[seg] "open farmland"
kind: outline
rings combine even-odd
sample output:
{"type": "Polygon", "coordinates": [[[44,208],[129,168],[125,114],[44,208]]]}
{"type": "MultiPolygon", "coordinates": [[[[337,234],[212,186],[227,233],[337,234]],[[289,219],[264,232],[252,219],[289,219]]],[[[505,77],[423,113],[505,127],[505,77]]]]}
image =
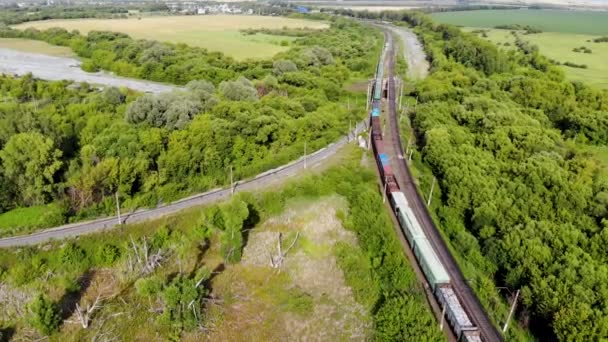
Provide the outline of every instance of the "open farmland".
{"type": "Polygon", "coordinates": [[[23,52],[34,53],[38,53],[58,57],[75,57],[75,55],[69,47],[54,46],[42,41],[37,41],[25,39],[7,38],[0,38],[0,48],[3,48],[15,50],[23,52]]]}
{"type": "MultiPolygon", "coordinates": [[[[545,32],[543,33],[526,35],[522,33],[519,36],[523,39],[538,46],[541,53],[549,58],[562,63],[569,62],[577,64],[585,64],[587,68],[577,68],[565,66],[561,67],[564,71],[569,79],[583,82],[603,88],[608,88],[608,64],[605,62],[608,58],[608,43],[594,43],[592,40],[598,36],[552,32],[545,32]],[[589,48],[592,52],[590,53],[576,52],[572,50],[583,46],[589,48]]],[[[508,30],[488,29],[485,32],[485,38],[493,42],[502,48],[515,48],[515,37],[508,30]]],[[[479,28],[465,28],[466,31],[472,31],[479,30],[479,28]]]]}
{"type": "Polygon", "coordinates": [[[478,10],[476,11],[463,11],[436,13],[431,16],[438,22],[462,26],[488,28],[492,28],[498,25],[506,25],[513,24],[528,25],[539,28],[547,32],[556,32],[595,35],[604,35],[608,34],[608,12],[571,11],[559,10],[478,10]]]}
{"type": "Polygon", "coordinates": [[[292,28],[310,28],[321,29],[329,27],[326,23],[315,21],[277,17],[253,16],[237,16],[220,15],[216,16],[184,16],[150,17],[122,19],[96,19],[52,20],[26,23],[15,26],[15,28],[24,29],[31,27],[43,30],[53,27],[60,27],[70,30],[77,30],[84,34],[94,30],[107,30],[126,33],[135,38],[156,40],[174,43],[183,43],[193,46],[203,47],[213,51],[219,51],[238,59],[269,57],[279,52],[287,50],[287,46],[281,46],[281,42],[294,40],[292,37],[264,35],[263,34],[243,35],[239,30],[249,28],[265,28],[276,29],[285,27],[292,28]]]}
{"type": "Polygon", "coordinates": [[[605,62],[608,58],[608,43],[594,43],[593,39],[603,36],[608,35],[608,12],[563,11],[555,10],[483,10],[479,11],[450,12],[433,14],[434,19],[444,23],[465,26],[464,31],[475,31],[484,30],[484,34],[479,33],[480,37],[490,40],[502,48],[510,49],[515,47],[515,38],[510,30],[493,29],[497,25],[528,25],[532,27],[541,29],[544,33],[534,34],[526,34],[522,31],[518,33],[522,39],[538,46],[540,53],[562,64],[568,62],[580,65],[586,65],[588,68],[561,67],[569,79],[583,82],[599,87],[608,88],[608,66],[605,62]],[[577,52],[572,50],[583,46],[591,50],[591,53],[577,52]]]}

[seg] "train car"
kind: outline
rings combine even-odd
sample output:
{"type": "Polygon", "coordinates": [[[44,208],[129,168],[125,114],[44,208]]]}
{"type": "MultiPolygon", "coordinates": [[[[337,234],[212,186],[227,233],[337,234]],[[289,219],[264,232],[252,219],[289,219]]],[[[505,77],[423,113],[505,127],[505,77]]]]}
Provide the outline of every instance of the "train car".
{"type": "Polygon", "coordinates": [[[383,87],[383,82],[384,74],[382,61],[378,64],[374,86],[373,99],[377,101],[381,100],[383,87]]]}
{"type": "Polygon", "coordinates": [[[462,340],[463,335],[467,332],[467,336],[473,338],[475,334],[479,332],[477,327],[471,322],[466,312],[462,307],[458,298],[450,285],[445,286],[438,286],[435,291],[435,295],[440,303],[444,308],[447,319],[453,328],[457,338],[462,340]]]}
{"type": "Polygon", "coordinates": [[[381,111],[380,110],[380,106],[373,105],[370,117],[372,132],[372,136],[381,139],[382,137],[381,121],[380,116],[381,111]]]}
{"type": "Polygon", "coordinates": [[[421,268],[434,292],[438,285],[449,284],[450,278],[444,267],[438,258],[426,237],[419,237],[414,239],[414,253],[419,262],[421,268]]]}
{"type": "Polygon", "coordinates": [[[371,116],[372,118],[376,117],[380,117],[380,111],[379,106],[377,107],[373,107],[372,109],[371,116]]]}
{"type": "Polygon", "coordinates": [[[386,181],[387,177],[392,177],[393,175],[392,168],[390,167],[390,163],[387,154],[383,152],[384,153],[378,153],[377,155],[378,165],[381,172],[381,176],[384,181],[386,181]]]}
{"type": "Polygon", "coordinates": [[[478,330],[474,330],[476,331],[464,331],[460,339],[461,342],[482,342],[482,340],[480,336],[480,331],[478,330]]]}
{"type": "Polygon", "coordinates": [[[372,133],[372,137],[376,137],[377,139],[382,140],[382,136],[381,121],[379,117],[372,117],[371,119],[372,133]]]}
{"type": "Polygon", "coordinates": [[[400,191],[400,189],[396,180],[395,176],[392,173],[391,175],[387,175],[385,178],[387,195],[390,196],[391,193],[400,191]]]}
{"type": "Polygon", "coordinates": [[[372,133],[372,147],[374,154],[374,158],[375,158],[379,168],[381,169],[381,164],[379,164],[378,155],[381,154],[385,153],[384,146],[384,144],[381,136],[377,136],[372,133]]]}
{"type": "Polygon", "coordinates": [[[391,195],[393,205],[398,220],[411,248],[413,248],[414,244],[414,238],[425,237],[424,233],[419,225],[417,220],[412,220],[413,214],[405,196],[402,192],[393,192],[391,195]]]}

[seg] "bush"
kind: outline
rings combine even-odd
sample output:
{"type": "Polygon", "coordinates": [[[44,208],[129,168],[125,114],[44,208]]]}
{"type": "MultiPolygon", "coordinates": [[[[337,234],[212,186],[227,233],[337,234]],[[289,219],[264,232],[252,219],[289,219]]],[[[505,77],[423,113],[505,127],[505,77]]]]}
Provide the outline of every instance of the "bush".
{"type": "Polygon", "coordinates": [[[219,88],[221,92],[225,98],[234,101],[249,101],[257,99],[257,93],[256,89],[251,81],[244,77],[240,77],[234,81],[225,81],[219,84],[219,88]]]}
{"type": "Polygon", "coordinates": [[[295,63],[290,60],[278,60],[273,63],[273,73],[276,75],[280,75],[286,72],[290,72],[297,71],[298,69],[295,63]]]}
{"type": "Polygon", "coordinates": [[[87,72],[98,72],[99,70],[99,68],[92,60],[88,59],[81,64],[82,71],[83,70],[87,72]]]}
{"type": "Polygon", "coordinates": [[[583,64],[577,64],[570,62],[564,62],[563,65],[574,68],[579,68],[586,69],[588,68],[587,65],[583,64]]]}
{"type": "Polygon", "coordinates": [[[121,255],[121,250],[117,246],[110,244],[106,243],[98,248],[95,257],[95,264],[102,266],[109,266],[119,259],[121,255]]]}
{"type": "Polygon", "coordinates": [[[60,311],[58,305],[51,301],[49,298],[42,294],[38,294],[30,303],[28,306],[29,316],[29,324],[41,333],[45,335],[49,335],[58,329],[61,322],[60,311]]]}
{"type": "Polygon", "coordinates": [[[63,266],[78,267],[84,267],[88,266],[89,261],[86,253],[84,249],[78,245],[72,242],[65,245],[60,251],[59,256],[60,261],[63,266]]]}

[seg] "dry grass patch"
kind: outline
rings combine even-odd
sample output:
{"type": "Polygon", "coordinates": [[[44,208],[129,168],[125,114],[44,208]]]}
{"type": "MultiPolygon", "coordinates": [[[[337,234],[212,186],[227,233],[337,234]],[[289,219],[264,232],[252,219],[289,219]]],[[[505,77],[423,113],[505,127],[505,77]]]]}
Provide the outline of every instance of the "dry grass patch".
{"type": "Polygon", "coordinates": [[[347,286],[342,272],[333,253],[333,246],[338,242],[356,245],[356,236],[343,228],[337,214],[346,209],[346,202],[341,197],[333,196],[314,201],[303,200],[290,203],[284,213],[268,220],[251,232],[240,264],[228,268],[212,282],[213,295],[222,299],[224,303],[209,308],[210,340],[232,340],[236,341],[255,340],[281,341],[287,340],[366,340],[371,330],[371,321],[364,307],[355,301],[351,288],[347,286]],[[294,240],[298,231],[299,237],[293,248],[286,254],[284,263],[279,269],[271,267],[270,255],[277,253],[279,232],[283,237],[283,252],[294,240]]]}
{"type": "Polygon", "coordinates": [[[59,57],[70,57],[72,58],[76,56],[74,52],[70,48],[66,47],[54,46],[49,44],[45,42],[25,39],[11,38],[0,38],[0,48],[10,49],[28,53],[36,53],[49,55],[59,57]]]}
{"type": "Polygon", "coordinates": [[[283,41],[292,41],[292,37],[261,35],[244,35],[238,30],[250,28],[258,29],[263,28],[277,29],[281,27],[323,29],[329,27],[325,22],[279,17],[214,15],[212,16],[173,16],[151,17],[120,19],[89,19],[53,20],[32,22],[16,25],[15,28],[22,29],[32,27],[43,30],[53,27],[62,27],[68,30],[77,30],[84,34],[96,30],[123,32],[137,39],[148,39],[176,43],[183,43],[225,53],[238,59],[269,57],[288,48],[279,44],[283,41]]]}

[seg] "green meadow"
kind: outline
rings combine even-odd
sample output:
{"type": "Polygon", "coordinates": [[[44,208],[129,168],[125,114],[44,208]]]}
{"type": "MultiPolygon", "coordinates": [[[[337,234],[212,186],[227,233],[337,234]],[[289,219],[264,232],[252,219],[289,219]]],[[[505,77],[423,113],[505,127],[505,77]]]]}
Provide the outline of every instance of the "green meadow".
{"type": "Polygon", "coordinates": [[[479,10],[471,11],[436,13],[432,15],[439,22],[462,26],[465,31],[476,31],[479,37],[492,41],[501,48],[510,49],[515,48],[515,38],[510,30],[497,29],[493,27],[500,25],[528,25],[532,27],[541,29],[543,33],[533,34],[525,34],[521,30],[518,35],[523,39],[538,46],[541,53],[549,58],[562,64],[568,62],[580,65],[586,65],[588,68],[578,68],[561,65],[561,68],[569,79],[608,89],[608,43],[594,43],[593,39],[603,36],[608,36],[608,12],[600,12],[551,10],[479,10]],[[592,53],[576,52],[572,50],[583,47],[589,49],[592,53]],[[484,33],[478,32],[483,29],[484,33]]]}
{"type": "Polygon", "coordinates": [[[557,10],[478,10],[476,11],[465,11],[434,13],[432,16],[436,21],[461,26],[487,28],[492,28],[498,25],[506,25],[513,24],[528,25],[539,28],[546,32],[556,32],[595,35],[608,35],[608,12],[575,11],[557,10]]]}
{"type": "MultiPolygon", "coordinates": [[[[538,46],[541,53],[549,58],[562,63],[569,62],[581,65],[586,65],[587,69],[570,67],[562,65],[561,68],[569,79],[582,82],[599,87],[608,89],[608,47],[608,43],[594,43],[592,39],[598,36],[552,32],[545,32],[538,34],[531,34],[527,35],[519,32],[521,38],[538,46]],[[577,52],[572,50],[581,47],[585,47],[591,50],[591,53],[577,52]]],[[[515,48],[515,37],[509,30],[489,29],[484,29],[485,37],[479,32],[478,35],[493,42],[502,48],[509,49],[515,48]]],[[[474,31],[479,30],[479,28],[464,28],[465,31],[474,31]]]]}

